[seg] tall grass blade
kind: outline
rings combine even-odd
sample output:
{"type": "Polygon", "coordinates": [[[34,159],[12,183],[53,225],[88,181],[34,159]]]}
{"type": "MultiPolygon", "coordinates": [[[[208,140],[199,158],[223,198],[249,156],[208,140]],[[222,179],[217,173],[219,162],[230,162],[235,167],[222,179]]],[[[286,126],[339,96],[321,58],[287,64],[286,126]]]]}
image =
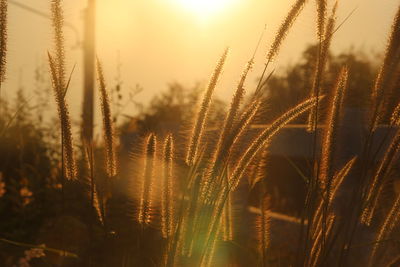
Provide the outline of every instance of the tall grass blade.
{"type": "Polygon", "coordinates": [[[155,134],[150,134],[147,138],[145,151],[143,155],[144,159],[143,158],[144,164],[143,169],[141,194],[139,206],[138,218],[138,222],[142,224],[149,224],[152,218],[151,214],[151,210],[153,207],[152,199],[153,189],[153,183],[155,167],[156,159],[156,154],[157,140],[155,134]]]}
{"type": "Polygon", "coordinates": [[[201,106],[196,118],[192,131],[186,156],[186,162],[188,165],[192,165],[194,161],[197,156],[206,121],[212,98],[213,93],[218,81],[220,75],[223,69],[229,50],[230,49],[226,49],[218,62],[218,63],[210,80],[203,98],[201,106]]]}
{"type": "Polygon", "coordinates": [[[317,99],[315,98],[311,98],[298,105],[284,114],[276,120],[266,129],[256,137],[252,143],[244,153],[236,165],[236,167],[230,177],[230,183],[233,189],[237,186],[243,174],[250,163],[251,163],[255,156],[271,139],[282,127],[297,117],[301,114],[313,107],[316,103],[317,99]]]}
{"type": "Polygon", "coordinates": [[[97,58],[97,69],[99,86],[100,96],[100,100],[102,113],[103,123],[103,135],[105,147],[106,170],[109,178],[115,177],[117,170],[117,164],[115,148],[114,133],[114,129],[111,111],[110,101],[105,82],[102,66],[97,58]]]}
{"type": "Polygon", "coordinates": [[[348,70],[346,67],[342,69],[335,86],[334,95],[329,108],[325,131],[323,139],[322,150],[322,154],[320,172],[320,178],[322,182],[326,184],[332,176],[333,160],[335,156],[335,142],[337,138],[339,122],[339,117],[345,93],[347,86],[348,74],[348,70]]]}
{"type": "MultiPolygon", "coordinates": [[[[336,21],[336,14],[337,10],[338,2],[336,2],[333,8],[332,13],[329,19],[325,31],[324,29],[325,34],[320,36],[322,38],[324,35],[324,39],[321,39],[319,46],[319,53],[317,59],[317,63],[314,75],[311,92],[311,97],[317,97],[321,92],[321,85],[324,79],[324,73],[326,66],[332,39],[335,27],[336,21]]],[[[316,105],[315,109],[311,109],[308,119],[308,131],[313,133],[316,129],[318,117],[319,105],[316,105]]]]}
{"type": "Polygon", "coordinates": [[[175,220],[174,216],[173,185],[173,172],[174,150],[174,144],[173,137],[170,133],[164,140],[162,169],[163,173],[162,182],[162,210],[161,214],[162,220],[162,232],[164,237],[168,238],[172,236],[174,229],[175,220]]]}
{"type": "Polygon", "coordinates": [[[7,21],[8,5],[8,1],[6,0],[1,0],[0,3],[0,84],[5,81],[6,71],[6,66],[7,58],[6,60],[7,50],[7,21]]]}

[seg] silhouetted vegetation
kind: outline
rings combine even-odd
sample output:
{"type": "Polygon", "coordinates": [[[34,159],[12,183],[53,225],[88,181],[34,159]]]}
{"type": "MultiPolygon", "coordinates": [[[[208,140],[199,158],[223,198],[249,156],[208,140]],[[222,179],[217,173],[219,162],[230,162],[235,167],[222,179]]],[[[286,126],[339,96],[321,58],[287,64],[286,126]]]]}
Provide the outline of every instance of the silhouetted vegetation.
{"type": "MultiPolygon", "coordinates": [[[[331,40],[334,36],[337,4],[330,11],[326,1],[317,0],[317,44],[306,49],[301,60],[284,71],[268,76],[269,64],[276,56],[285,38],[307,1],[297,0],[282,23],[266,56],[265,69],[255,89],[246,94],[246,79],[255,61],[252,57],[244,68],[230,103],[224,103],[213,96],[229,53],[227,48],[221,55],[206,87],[184,88],[178,84],[171,84],[168,90],[157,96],[135,115],[125,114],[120,83],[111,91],[99,60],[97,66],[102,135],[97,139],[75,133],[66,96],[70,85],[64,48],[62,0],[51,0],[51,6],[55,48],[48,55],[50,78],[59,118],[43,118],[57,112],[48,110],[45,92],[51,87],[42,78],[43,73],[37,70],[37,106],[24,98],[23,89],[19,90],[14,101],[0,101],[0,265],[9,266],[397,266],[399,261],[399,241],[400,195],[397,166],[400,147],[399,67],[400,63],[400,8],[396,15],[383,63],[373,61],[359,53],[349,52],[334,56],[329,51],[331,40]]],[[[5,74],[7,29],[7,1],[0,0],[0,83],[5,74]]]]}

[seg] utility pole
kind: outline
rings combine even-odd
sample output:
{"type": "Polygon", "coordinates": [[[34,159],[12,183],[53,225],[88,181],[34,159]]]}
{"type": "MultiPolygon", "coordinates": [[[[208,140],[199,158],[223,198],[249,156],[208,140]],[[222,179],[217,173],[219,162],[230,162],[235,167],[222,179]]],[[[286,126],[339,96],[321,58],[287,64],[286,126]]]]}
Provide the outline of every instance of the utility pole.
{"type": "Polygon", "coordinates": [[[82,131],[81,136],[84,141],[91,142],[93,138],[94,116],[94,94],[95,72],[95,12],[96,14],[95,0],[88,0],[88,4],[85,10],[84,19],[84,38],[83,43],[84,65],[84,81],[82,111],[82,131]]]}
{"type": "MultiPolygon", "coordinates": [[[[94,115],[94,91],[95,69],[95,15],[96,13],[95,0],[88,0],[87,8],[84,11],[84,35],[83,46],[81,46],[78,29],[72,23],[65,22],[64,25],[72,30],[76,37],[76,41],[75,48],[83,47],[84,68],[83,81],[84,79],[83,90],[82,117],[81,136],[83,141],[90,141],[93,139],[94,115]]],[[[51,16],[45,12],[43,12],[28,5],[12,0],[8,0],[9,3],[33,14],[43,17],[47,19],[51,19],[51,16]]]]}

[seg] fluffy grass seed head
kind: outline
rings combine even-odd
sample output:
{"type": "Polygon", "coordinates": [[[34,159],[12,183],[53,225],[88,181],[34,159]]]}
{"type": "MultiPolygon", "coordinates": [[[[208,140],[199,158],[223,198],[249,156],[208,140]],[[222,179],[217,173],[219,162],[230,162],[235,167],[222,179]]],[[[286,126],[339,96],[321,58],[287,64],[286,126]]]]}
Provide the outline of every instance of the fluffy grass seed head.
{"type": "Polygon", "coordinates": [[[193,126],[192,132],[187,150],[186,158],[186,162],[189,166],[193,164],[197,156],[204,129],[214,90],[216,86],[223,69],[229,50],[228,47],[219,60],[212,76],[210,80],[203,98],[201,106],[193,126]]]}
{"type": "Polygon", "coordinates": [[[375,83],[372,94],[372,110],[373,108],[372,121],[375,128],[385,111],[388,112],[392,112],[386,110],[385,104],[388,102],[393,89],[393,79],[397,79],[398,73],[395,72],[397,68],[400,63],[400,7],[399,7],[395,16],[394,21],[392,25],[392,31],[390,35],[383,62],[377,77],[375,83]]]}
{"type": "MultiPolygon", "coordinates": [[[[317,64],[314,75],[313,80],[311,92],[312,97],[318,96],[321,92],[321,85],[324,80],[324,74],[331,44],[333,35],[335,29],[336,21],[336,14],[337,10],[338,2],[336,2],[332,10],[332,14],[331,15],[326,26],[324,37],[320,45],[320,52],[318,56],[317,64]]],[[[312,132],[316,131],[317,121],[317,116],[318,112],[317,107],[313,109],[312,108],[309,114],[308,119],[307,131],[312,132]]]]}
{"type": "Polygon", "coordinates": [[[64,44],[64,40],[63,25],[64,21],[62,5],[62,0],[52,0],[51,4],[52,22],[53,29],[54,33],[55,51],[55,59],[58,81],[61,88],[65,89],[65,59],[64,44]]]}
{"type": "Polygon", "coordinates": [[[392,114],[390,122],[392,126],[396,126],[399,127],[400,125],[400,103],[399,103],[394,110],[392,114]]]}
{"type": "Polygon", "coordinates": [[[62,156],[65,162],[64,174],[66,175],[66,178],[72,180],[76,178],[76,166],[74,154],[73,144],[73,140],[71,128],[71,124],[68,106],[66,102],[65,96],[65,92],[60,85],[60,81],[57,74],[57,66],[55,61],[50,54],[48,54],[51,76],[55,98],[57,105],[58,111],[61,127],[61,139],[63,150],[63,154],[62,156]]]}
{"type": "Polygon", "coordinates": [[[213,160],[212,165],[215,167],[219,165],[216,163],[224,163],[228,157],[230,149],[232,144],[231,140],[230,135],[237,119],[239,110],[245,93],[245,87],[244,85],[248,74],[251,70],[253,65],[253,60],[250,60],[243,71],[236,90],[233,96],[231,104],[229,110],[225,119],[221,134],[215,151],[213,160]]]}
{"type": "Polygon", "coordinates": [[[110,101],[105,82],[102,66],[99,60],[97,58],[97,69],[99,85],[101,106],[103,121],[103,134],[105,145],[106,170],[109,178],[115,177],[117,170],[117,164],[114,137],[115,139],[114,130],[111,109],[110,101]]]}
{"type": "Polygon", "coordinates": [[[258,248],[261,258],[262,265],[260,266],[265,266],[267,262],[267,256],[266,258],[268,247],[269,249],[270,241],[270,217],[269,212],[270,212],[269,208],[270,208],[269,202],[270,202],[268,197],[264,197],[261,201],[260,210],[260,214],[257,216],[256,221],[257,238],[258,248]]]}
{"type": "Polygon", "coordinates": [[[317,35],[321,41],[324,39],[325,24],[326,20],[327,6],[327,0],[316,0],[317,12],[317,35]]]}
{"type": "Polygon", "coordinates": [[[6,0],[0,0],[0,82],[2,82],[5,80],[6,70],[6,64],[7,44],[7,17],[8,1],[6,0]]]}
{"type": "Polygon", "coordinates": [[[278,54],[283,42],[296,19],[300,13],[305,4],[307,0],[296,0],[295,4],[292,6],[286,17],[279,28],[279,29],[276,35],[267,55],[267,59],[268,61],[272,61],[277,54],[278,54]]]}
{"type": "Polygon", "coordinates": [[[348,72],[348,67],[343,67],[340,73],[334,89],[334,95],[330,105],[328,116],[326,124],[326,128],[324,134],[322,147],[321,170],[320,177],[321,181],[325,182],[333,177],[332,169],[335,147],[335,142],[337,138],[337,134],[340,114],[341,109],[346,88],[347,88],[348,72]]]}
{"type": "Polygon", "coordinates": [[[317,100],[316,98],[312,98],[303,102],[285,113],[280,117],[274,121],[271,125],[259,134],[250,145],[244,153],[242,157],[238,161],[234,170],[230,176],[230,184],[232,191],[238,185],[241,178],[243,174],[249,165],[257,154],[271,139],[280,129],[292,120],[311,108],[316,104],[317,100]]]}
{"type": "Polygon", "coordinates": [[[174,213],[173,186],[173,171],[174,149],[174,142],[172,134],[169,134],[164,141],[163,154],[162,169],[163,173],[162,188],[162,209],[161,213],[162,227],[162,232],[164,237],[167,238],[172,236],[174,227],[174,220],[175,222],[174,213]]]}
{"type": "Polygon", "coordinates": [[[146,143],[144,154],[143,153],[144,158],[143,160],[144,162],[142,180],[143,178],[141,192],[141,196],[139,200],[139,206],[138,219],[139,223],[144,224],[150,224],[152,217],[151,215],[153,191],[153,183],[155,167],[156,159],[156,155],[157,139],[154,134],[150,134],[147,138],[146,143]]]}

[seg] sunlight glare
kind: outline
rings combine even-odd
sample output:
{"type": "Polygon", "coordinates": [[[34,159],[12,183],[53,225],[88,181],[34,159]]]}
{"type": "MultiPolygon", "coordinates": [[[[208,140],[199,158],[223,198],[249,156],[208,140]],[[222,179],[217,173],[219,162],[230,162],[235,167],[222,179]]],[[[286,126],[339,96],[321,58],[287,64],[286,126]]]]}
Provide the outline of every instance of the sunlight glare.
{"type": "Polygon", "coordinates": [[[209,17],[209,16],[218,12],[228,7],[235,0],[176,0],[182,7],[196,15],[198,17],[202,19],[209,17]]]}

